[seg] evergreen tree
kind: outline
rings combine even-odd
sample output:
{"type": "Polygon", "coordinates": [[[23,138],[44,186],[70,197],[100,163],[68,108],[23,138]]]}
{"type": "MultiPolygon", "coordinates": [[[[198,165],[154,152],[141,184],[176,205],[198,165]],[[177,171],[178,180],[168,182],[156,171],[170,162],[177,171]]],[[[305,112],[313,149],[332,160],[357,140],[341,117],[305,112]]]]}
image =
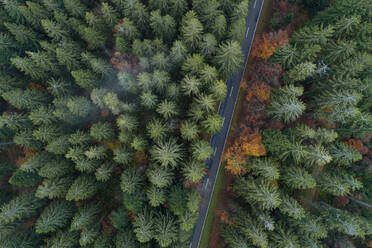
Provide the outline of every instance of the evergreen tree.
{"type": "Polygon", "coordinates": [[[313,75],[316,69],[316,65],[310,62],[303,62],[305,63],[298,64],[295,66],[285,74],[286,80],[289,82],[295,82],[304,80],[309,77],[313,75]]]}
{"type": "Polygon", "coordinates": [[[36,90],[32,89],[20,90],[22,89],[17,89],[2,94],[2,97],[9,103],[17,108],[31,110],[36,109],[49,102],[49,96],[43,92],[36,90]]]}
{"type": "Polygon", "coordinates": [[[192,182],[194,183],[198,183],[206,174],[206,168],[204,163],[198,161],[192,160],[184,164],[184,166],[182,169],[183,174],[187,180],[192,182]]]}
{"type": "Polygon", "coordinates": [[[193,190],[188,194],[187,199],[187,209],[192,212],[196,212],[197,211],[199,207],[199,203],[202,197],[201,196],[199,192],[195,190],[193,190]]]}
{"type": "Polygon", "coordinates": [[[183,18],[181,24],[181,31],[182,37],[188,49],[192,51],[200,47],[200,45],[202,38],[203,30],[203,26],[196,16],[195,12],[191,10],[191,11],[187,12],[183,18]]]}
{"type": "Polygon", "coordinates": [[[270,158],[266,158],[260,159],[256,158],[258,159],[254,159],[249,160],[247,164],[247,168],[252,170],[252,174],[254,175],[263,177],[269,180],[274,180],[278,179],[280,174],[279,171],[279,164],[270,158]]]}
{"type": "Polygon", "coordinates": [[[217,102],[220,101],[222,101],[227,95],[227,87],[225,82],[221,80],[219,80],[212,83],[209,88],[209,93],[212,94],[212,95],[217,102]]]}
{"type": "Polygon", "coordinates": [[[26,160],[27,161],[23,163],[20,168],[25,171],[28,172],[37,172],[37,171],[51,160],[53,159],[53,156],[47,152],[43,151],[43,152],[36,153],[35,155],[26,160]]]}
{"type": "Polygon", "coordinates": [[[354,191],[358,189],[362,188],[362,183],[350,175],[345,172],[340,173],[339,171],[325,171],[316,178],[317,185],[319,186],[319,189],[329,194],[336,196],[340,196],[351,193],[351,191],[354,191]]]}
{"type": "Polygon", "coordinates": [[[157,112],[162,115],[165,119],[169,119],[172,117],[173,117],[178,114],[178,112],[176,104],[172,101],[169,101],[165,100],[160,103],[159,103],[157,108],[156,111],[157,112]]]}
{"type": "Polygon", "coordinates": [[[176,32],[176,23],[174,19],[170,15],[166,15],[162,16],[159,9],[151,12],[150,17],[150,24],[152,31],[155,36],[164,40],[165,41],[171,41],[173,38],[176,32]]]}
{"type": "Polygon", "coordinates": [[[287,123],[291,122],[295,120],[300,116],[301,116],[305,109],[305,104],[300,100],[297,97],[301,96],[303,92],[303,87],[296,87],[292,85],[288,85],[280,88],[271,95],[271,101],[270,105],[267,109],[268,114],[272,116],[273,118],[278,120],[282,120],[287,123]]]}
{"type": "Polygon", "coordinates": [[[191,231],[196,223],[198,218],[198,214],[199,213],[195,212],[186,211],[184,215],[180,216],[180,220],[179,218],[180,224],[180,229],[184,231],[191,231]]]}
{"type": "Polygon", "coordinates": [[[42,183],[38,187],[35,195],[39,198],[50,198],[48,199],[58,198],[64,196],[67,192],[74,180],[70,177],[57,177],[59,178],[44,179],[42,183]]]}
{"type": "Polygon", "coordinates": [[[33,136],[32,131],[33,130],[27,129],[26,130],[16,133],[14,137],[13,138],[14,143],[21,146],[21,147],[28,148],[40,148],[41,146],[41,142],[40,142],[33,136]]]}
{"type": "Polygon", "coordinates": [[[269,210],[277,208],[281,203],[280,195],[277,189],[273,185],[266,181],[262,180],[252,180],[244,178],[236,178],[234,185],[234,189],[237,194],[245,199],[246,201],[256,205],[257,206],[262,209],[267,209],[269,210]]]}
{"type": "Polygon", "coordinates": [[[227,27],[227,21],[225,15],[221,14],[222,15],[219,15],[214,19],[212,24],[207,27],[208,28],[209,28],[211,33],[215,36],[218,41],[222,40],[226,33],[227,27]]]}
{"type": "Polygon", "coordinates": [[[308,173],[305,169],[298,167],[291,166],[291,167],[283,169],[282,175],[281,178],[284,182],[287,185],[292,188],[297,189],[311,189],[315,187],[316,186],[316,182],[312,175],[308,173]]]}
{"type": "Polygon", "coordinates": [[[82,200],[87,199],[94,195],[98,189],[99,185],[95,178],[91,176],[84,175],[82,176],[77,177],[69,189],[66,195],[66,199],[70,201],[73,200],[77,201],[78,200],[82,200]]]}
{"type": "Polygon", "coordinates": [[[191,146],[190,148],[193,158],[200,161],[204,161],[209,158],[212,154],[213,153],[213,149],[209,143],[203,140],[199,140],[201,141],[194,142],[191,146]]]}
{"type": "Polygon", "coordinates": [[[194,101],[196,102],[194,103],[200,104],[201,108],[207,112],[210,112],[214,110],[215,108],[216,103],[213,96],[212,95],[200,94],[199,94],[194,101]]]}
{"type": "Polygon", "coordinates": [[[182,85],[181,85],[183,92],[186,96],[194,95],[198,94],[201,87],[201,82],[196,78],[191,76],[186,75],[183,79],[182,81],[182,85]]]}
{"type": "Polygon", "coordinates": [[[99,141],[108,141],[114,138],[115,133],[113,129],[113,128],[109,122],[99,122],[94,124],[93,124],[91,128],[90,129],[90,135],[95,139],[99,141]]]}
{"type": "Polygon", "coordinates": [[[57,200],[59,201],[54,201],[49,204],[44,210],[37,220],[35,227],[36,227],[36,233],[45,233],[54,232],[63,228],[68,225],[70,220],[74,214],[75,208],[73,204],[65,200],[57,200]]]}
{"type": "Polygon", "coordinates": [[[87,227],[93,223],[94,223],[99,212],[99,207],[97,204],[93,203],[87,203],[89,204],[85,204],[81,207],[79,207],[78,212],[76,212],[72,219],[70,227],[70,231],[76,231],[81,230],[86,227],[87,227]]]}
{"type": "Polygon", "coordinates": [[[42,37],[38,34],[30,28],[27,27],[23,25],[19,24],[9,23],[7,22],[3,24],[8,30],[20,44],[30,48],[37,48],[39,47],[38,40],[42,37]]]}
{"type": "Polygon", "coordinates": [[[327,43],[328,41],[332,36],[334,32],[334,28],[330,25],[325,27],[322,25],[318,26],[306,26],[303,28],[295,32],[292,36],[291,41],[299,45],[304,44],[312,45],[317,44],[323,45],[327,43]]]}
{"type": "Polygon", "coordinates": [[[105,182],[109,180],[111,178],[115,167],[114,164],[110,163],[111,162],[108,162],[104,163],[99,167],[97,169],[95,173],[95,174],[97,181],[105,182]]]}
{"type": "Polygon", "coordinates": [[[223,122],[224,120],[220,115],[216,114],[211,114],[207,116],[206,119],[201,122],[201,125],[204,130],[209,134],[214,134],[219,131],[220,131],[223,125],[223,122]]]}
{"type": "Polygon", "coordinates": [[[136,117],[131,115],[123,114],[119,116],[116,121],[118,128],[124,131],[132,132],[136,130],[139,124],[139,123],[136,117]]]}
{"type": "Polygon", "coordinates": [[[51,153],[53,153],[57,155],[62,155],[67,153],[69,148],[70,148],[69,137],[69,135],[62,135],[48,142],[48,144],[45,148],[45,150],[51,153]]]}
{"type": "Polygon", "coordinates": [[[62,133],[62,131],[60,127],[56,125],[45,125],[41,126],[33,131],[33,136],[38,140],[42,142],[50,142],[61,135],[62,133]]]}
{"type": "Polygon", "coordinates": [[[155,119],[153,120],[147,124],[147,131],[151,139],[152,139],[155,141],[164,139],[166,137],[168,129],[166,125],[161,121],[159,119],[155,119]]]}
{"type": "Polygon", "coordinates": [[[184,121],[182,124],[181,129],[180,128],[181,135],[183,139],[188,141],[192,141],[196,139],[197,139],[199,131],[197,124],[193,122],[188,121],[184,121]]]}
{"type": "Polygon", "coordinates": [[[143,183],[143,179],[141,175],[133,169],[131,168],[127,168],[129,169],[124,170],[121,176],[121,181],[120,186],[123,192],[125,193],[132,194],[139,190],[143,183]]]}
{"type": "Polygon", "coordinates": [[[294,44],[292,47],[292,45],[288,43],[275,50],[274,54],[270,57],[270,61],[273,63],[280,63],[283,68],[290,68],[297,64],[299,60],[299,56],[297,47],[294,44]]]}
{"type": "Polygon", "coordinates": [[[216,63],[219,67],[220,72],[224,78],[228,78],[240,68],[243,62],[243,57],[239,43],[235,41],[229,41],[227,42],[222,44],[218,47],[215,58],[216,58],[216,63]]]}
{"type": "Polygon", "coordinates": [[[16,186],[24,186],[28,187],[29,186],[33,186],[39,183],[40,179],[41,179],[37,173],[33,172],[26,172],[20,169],[17,169],[12,175],[9,179],[9,183],[16,186]]]}
{"type": "Polygon", "coordinates": [[[132,41],[140,37],[140,34],[137,28],[133,22],[129,19],[127,18],[123,18],[121,21],[115,28],[117,30],[117,34],[123,37],[124,38],[128,41],[132,41]]]}
{"type": "Polygon", "coordinates": [[[111,212],[110,217],[109,215],[110,221],[110,223],[118,230],[124,230],[130,226],[131,225],[130,220],[125,208],[123,207],[121,207],[116,210],[111,212]]]}
{"type": "Polygon", "coordinates": [[[181,162],[182,158],[183,150],[181,145],[177,144],[177,140],[175,139],[167,139],[158,142],[154,145],[150,151],[153,160],[160,163],[161,166],[165,167],[165,168],[169,166],[173,168],[177,167],[179,162],[181,162]]]}
{"type": "Polygon", "coordinates": [[[53,39],[60,40],[70,36],[70,34],[69,30],[64,27],[60,24],[51,20],[45,19],[41,20],[41,22],[43,28],[49,37],[53,39]]]}
{"type": "Polygon", "coordinates": [[[150,62],[151,66],[155,69],[160,70],[169,70],[170,68],[170,60],[168,56],[163,52],[157,52],[152,58],[151,56],[150,62]]]}
{"type": "Polygon", "coordinates": [[[153,207],[157,207],[164,203],[166,200],[166,196],[164,188],[159,188],[155,186],[151,185],[146,192],[147,197],[149,200],[150,205],[153,207]]]}
{"type": "Polygon", "coordinates": [[[15,221],[20,220],[34,216],[39,212],[40,208],[44,206],[46,202],[42,200],[35,197],[35,191],[26,191],[26,192],[14,198],[9,202],[2,205],[0,215],[0,224],[6,224],[11,223],[15,221]]]}
{"type": "Polygon", "coordinates": [[[120,147],[114,150],[114,161],[118,163],[120,163],[126,165],[130,163],[132,159],[133,155],[130,150],[124,147],[120,147]]]}
{"type": "Polygon", "coordinates": [[[85,97],[79,97],[75,96],[77,97],[72,97],[68,100],[66,105],[71,113],[82,118],[87,117],[94,111],[94,107],[91,102],[90,100],[85,97]]]}
{"type": "Polygon", "coordinates": [[[61,79],[57,79],[51,78],[51,79],[47,81],[48,85],[47,89],[53,96],[62,98],[68,95],[71,95],[72,91],[76,89],[71,81],[69,81],[61,79]]]}
{"type": "Polygon", "coordinates": [[[212,56],[215,53],[217,45],[217,41],[213,34],[208,33],[204,35],[201,44],[201,49],[200,47],[201,55],[202,55],[206,57],[212,56]]]}
{"type": "Polygon", "coordinates": [[[183,215],[186,211],[187,210],[188,196],[188,191],[179,184],[175,184],[170,187],[169,194],[167,201],[169,209],[174,215],[179,216],[183,215]]]}
{"type": "Polygon", "coordinates": [[[237,214],[236,218],[233,220],[237,223],[238,229],[243,235],[255,245],[259,247],[267,247],[268,245],[268,239],[267,235],[259,224],[259,223],[253,221],[252,217],[246,212],[242,212],[237,214]]]}
{"type": "Polygon", "coordinates": [[[204,67],[205,65],[204,61],[204,57],[199,54],[195,54],[187,56],[182,66],[182,70],[186,75],[186,73],[190,73],[192,75],[199,75],[201,71],[204,67]]]}
{"type": "Polygon", "coordinates": [[[280,212],[281,212],[295,219],[301,219],[305,217],[305,211],[299,203],[293,198],[287,195],[283,194],[281,196],[282,201],[279,207],[280,212]]]}
{"type": "Polygon", "coordinates": [[[73,16],[77,18],[83,18],[88,9],[80,0],[63,0],[64,6],[67,11],[73,16]]]}
{"type": "Polygon", "coordinates": [[[178,40],[174,41],[170,51],[170,58],[175,67],[178,66],[182,65],[186,57],[187,51],[187,49],[183,41],[181,40],[178,40]]]}
{"type": "Polygon", "coordinates": [[[118,15],[113,7],[108,4],[103,2],[101,8],[102,13],[106,24],[107,25],[110,27],[115,27],[113,26],[117,23],[118,17],[118,15]]]}
{"type": "Polygon", "coordinates": [[[92,90],[98,86],[97,76],[90,71],[91,70],[79,70],[75,71],[72,71],[71,74],[74,78],[75,79],[75,83],[80,87],[89,91],[90,91],[92,90]]]}
{"type": "Polygon", "coordinates": [[[301,247],[299,238],[294,232],[292,229],[289,229],[280,225],[279,224],[276,228],[275,232],[274,232],[270,235],[270,239],[275,246],[276,247],[280,248],[293,247],[299,248],[301,247]]]}
{"type": "Polygon", "coordinates": [[[166,187],[170,185],[172,182],[174,176],[173,175],[172,171],[170,170],[159,167],[153,166],[152,168],[147,170],[147,176],[150,182],[156,186],[160,188],[166,187]]]}
{"type": "Polygon", "coordinates": [[[100,223],[94,223],[82,230],[81,234],[80,232],[80,237],[79,242],[80,246],[85,246],[94,242],[100,233],[101,231],[101,227],[100,223]]]}
{"type": "Polygon", "coordinates": [[[148,209],[145,209],[140,213],[135,216],[135,220],[133,224],[134,228],[134,231],[139,242],[144,243],[150,241],[154,236],[154,228],[155,220],[154,215],[152,211],[148,209]]]}
{"type": "Polygon", "coordinates": [[[154,226],[154,237],[160,247],[167,247],[172,243],[176,241],[177,237],[177,231],[178,227],[175,220],[169,213],[167,213],[163,214],[161,213],[156,216],[156,218],[154,226]]]}
{"type": "Polygon", "coordinates": [[[52,238],[47,241],[47,246],[48,244],[51,248],[70,247],[74,247],[78,246],[79,235],[80,234],[76,232],[62,231],[58,231],[52,238]]]}
{"type": "Polygon", "coordinates": [[[362,155],[354,148],[344,143],[340,142],[336,142],[331,144],[329,148],[330,154],[332,157],[332,163],[342,166],[349,166],[358,161],[362,159],[362,155]]]}

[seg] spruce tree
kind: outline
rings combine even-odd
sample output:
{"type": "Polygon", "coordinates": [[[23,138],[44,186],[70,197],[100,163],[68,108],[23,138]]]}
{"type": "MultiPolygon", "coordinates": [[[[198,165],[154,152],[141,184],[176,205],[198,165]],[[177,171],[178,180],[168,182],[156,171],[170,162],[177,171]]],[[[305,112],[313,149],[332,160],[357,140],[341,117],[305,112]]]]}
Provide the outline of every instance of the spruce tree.
{"type": "Polygon", "coordinates": [[[154,228],[155,220],[154,215],[152,211],[148,209],[144,209],[141,213],[139,213],[135,216],[135,220],[133,224],[134,228],[134,231],[139,242],[144,243],[150,241],[154,236],[154,228]]]}
{"type": "Polygon", "coordinates": [[[75,179],[73,183],[70,187],[66,195],[66,199],[70,201],[73,200],[77,201],[78,200],[82,200],[87,199],[91,197],[95,194],[99,187],[99,184],[93,176],[83,175],[75,179]]]}
{"type": "Polygon", "coordinates": [[[73,178],[68,176],[69,177],[61,177],[48,179],[44,179],[42,183],[38,187],[35,195],[39,198],[50,198],[48,199],[58,198],[64,196],[67,192],[73,182],[73,178]]]}
{"type": "Polygon", "coordinates": [[[48,205],[44,210],[37,220],[35,227],[36,233],[45,233],[54,232],[63,228],[67,226],[75,211],[75,206],[71,203],[65,200],[55,200],[48,205]]]}

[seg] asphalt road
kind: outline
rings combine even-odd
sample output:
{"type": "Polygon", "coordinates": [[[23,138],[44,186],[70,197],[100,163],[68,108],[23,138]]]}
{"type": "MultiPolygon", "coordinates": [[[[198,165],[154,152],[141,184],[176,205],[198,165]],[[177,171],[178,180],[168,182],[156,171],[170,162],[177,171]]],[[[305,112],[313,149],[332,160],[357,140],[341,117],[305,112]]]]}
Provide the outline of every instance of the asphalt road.
{"type": "Polygon", "coordinates": [[[193,234],[191,239],[190,248],[198,248],[200,242],[209,208],[215,185],[223,151],[225,146],[234,112],[235,107],[239,93],[240,83],[242,80],[254,37],[259,17],[264,1],[265,0],[254,0],[250,6],[246,20],[246,29],[245,38],[242,46],[242,50],[245,57],[244,63],[241,69],[226,82],[228,90],[227,95],[219,107],[218,114],[223,117],[223,126],[220,132],[216,133],[211,139],[211,144],[214,149],[214,152],[211,158],[206,162],[209,169],[209,175],[203,179],[202,188],[202,200],[201,202],[198,220],[193,231],[193,234]]]}

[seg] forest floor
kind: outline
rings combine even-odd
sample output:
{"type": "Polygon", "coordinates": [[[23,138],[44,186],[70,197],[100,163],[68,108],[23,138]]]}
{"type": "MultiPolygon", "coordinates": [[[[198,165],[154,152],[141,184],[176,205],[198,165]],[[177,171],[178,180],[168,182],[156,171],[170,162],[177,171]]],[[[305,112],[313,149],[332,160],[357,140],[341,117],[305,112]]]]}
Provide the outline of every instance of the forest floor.
{"type": "MultiPolygon", "coordinates": [[[[233,176],[225,171],[224,166],[221,166],[220,169],[212,199],[200,245],[200,248],[217,248],[224,247],[220,234],[222,225],[221,222],[225,217],[226,209],[228,209],[228,203],[231,198],[230,185],[233,180],[233,176]]],[[[240,90],[235,111],[233,118],[226,145],[226,149],[230,146],[238,135],[240,130],[239,126],[242,118],[242,109],[244,106],[245,91],[240,90]]],[[[269,21],[273,13],[273,6],[274,0],[266,0],[264,3],[260,18],[257,26],[256,35],[262,34],[269,25],[269,21]]],[[[246,69],[243,81],[247,79],[248,75],[248,71],[246,69]]],[[[246,67],[248,67],[252,61],[251,56],[250,56],[246,67]]]]}

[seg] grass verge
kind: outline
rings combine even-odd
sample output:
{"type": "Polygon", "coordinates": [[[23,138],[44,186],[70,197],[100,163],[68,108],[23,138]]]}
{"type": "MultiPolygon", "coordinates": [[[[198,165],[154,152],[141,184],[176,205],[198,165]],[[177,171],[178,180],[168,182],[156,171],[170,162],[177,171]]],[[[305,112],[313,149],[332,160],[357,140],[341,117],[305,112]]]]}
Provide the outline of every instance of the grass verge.
{"type": "Polygon", "coordinates": [[[224,166],[225,165],[221,164],[219,169],[217,178],[214,190],[208,212],[201,239],[199,247],[202,248],[207,248],[209,243],[211,233],[213,226],[214,221],[216,216],[215,217],[215,213],[216,207],[220,197],[220,191],[221,191],[223,187],[224,177],[224,166]]]}

